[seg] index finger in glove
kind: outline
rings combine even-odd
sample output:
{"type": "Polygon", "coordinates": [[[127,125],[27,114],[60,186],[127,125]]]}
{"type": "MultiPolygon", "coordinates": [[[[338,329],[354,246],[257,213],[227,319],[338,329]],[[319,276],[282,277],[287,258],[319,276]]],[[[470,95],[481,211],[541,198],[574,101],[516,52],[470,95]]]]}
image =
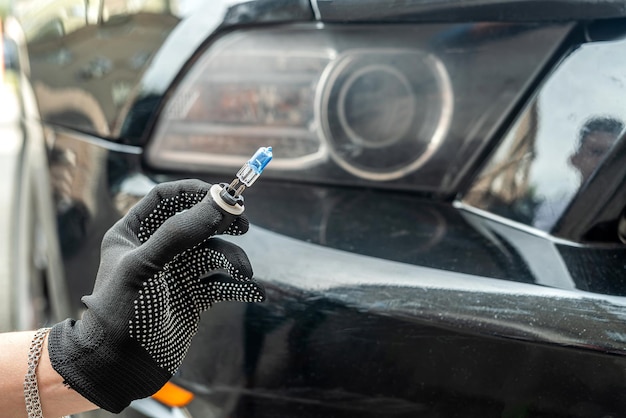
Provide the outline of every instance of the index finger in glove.
{"type": "MultiPolygon", "coordinates": [[[[216,229],[224,215],[209,202],[199,202],[190,209],[174,215],[164,221],[158,228],[141,246],[134,250],[136,255],[160,269],[176,257],[200,244],[215,234],[216,229]]],[[[248,228],[247,218],[238,217],[231,226],[232,234],[244,234],[248,228]]]]}
{"type": "MultiPolygon", "coordinates": [[[[211,184],[195,179],[187,179],[178,181],[162,183],[156,186],[142,199],[133,207],[125,217],[127,225],[135,234],[141,243],[145,242],[170,218],[197,205],[209,192],[211,184]]],[[[246,217],[240,216],[234,220],[225,233],[239,235],[247,232],[248,224],[246,217]]],[[[221,213],[219,219],[215,219],[216,224],[221,218],[221,213]]],[[[212,230],[211,235],[216,232],[212,230]]]]}

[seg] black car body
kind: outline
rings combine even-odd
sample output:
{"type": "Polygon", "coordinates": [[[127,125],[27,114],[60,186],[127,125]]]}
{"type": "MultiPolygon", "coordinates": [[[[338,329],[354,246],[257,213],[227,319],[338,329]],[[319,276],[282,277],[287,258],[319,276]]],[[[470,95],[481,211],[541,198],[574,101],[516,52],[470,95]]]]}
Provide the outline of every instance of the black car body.
{"type": "Polygon", "coordinates": [[[153,401],[136,403],[126,415],[217,417],[414,417],[418,416],[597,417],[626,416],[626,251],[625,240],[626,176],[626,8],[616,1],[502,1],[276,0],[189,2],[101,2],[51,2],[35,23],[36,6],[30,1],[15,9],[24,29],[32,84],[49,148],[48,157],[63,272],[48,276],[44,287],[51,300],[41,316],[81,315],[80,297],[90,292],[98,266],[100,242],[105,231],[158,182],[194,177],[210,182],[228,181],[258,146],[273,145],[276,157],[261,180],[244,193],[252,229],[234,241],[245,249],[269,295],[266,304],[219,304],[206,314],[186,360],[172,381],[196,394],[194,401],[183,409],[159,409],[153,401]]]}

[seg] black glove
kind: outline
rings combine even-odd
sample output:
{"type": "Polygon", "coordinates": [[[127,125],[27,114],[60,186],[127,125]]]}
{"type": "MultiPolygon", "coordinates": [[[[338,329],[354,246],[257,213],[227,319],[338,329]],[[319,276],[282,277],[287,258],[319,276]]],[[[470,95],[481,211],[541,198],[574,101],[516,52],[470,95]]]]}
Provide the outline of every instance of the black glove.
{"type": "MultiPolygon", "coordinates": [[[[117,414],[133,400],[150,396],[163,386],[178,369],[197,330],[200,313],[208,309],[216,302],[230,300],[259,303],[265,299],[263,288],[251,279],[253,273],[248,258],[241,248],[226,241],[210,237],[216,233],[223,216],[213,205],[207,194],[210,185],[196,179],[158,185],[106,233],[102,243],[101,262],[92,294],[81,299],[87,308],[79,321],[69,319],[54,326],[50,332],[48,348],[52,365],[70,387],[101,408],[117,414]]],[[[225,233],[239,235],[247,231],[249,222],[243,217],[236,217],[225,233]]]]}

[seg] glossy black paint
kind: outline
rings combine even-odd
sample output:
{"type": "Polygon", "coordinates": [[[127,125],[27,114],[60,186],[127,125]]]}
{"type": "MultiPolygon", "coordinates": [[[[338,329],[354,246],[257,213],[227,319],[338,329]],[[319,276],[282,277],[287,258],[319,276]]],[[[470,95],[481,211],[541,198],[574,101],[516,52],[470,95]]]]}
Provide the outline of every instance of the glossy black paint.
{"type": "Polygon", "coordinates": [[[86,132],[105,138],[117,138],[118,131],[138,86],[144,84],[144,74],[150,67],[155,55],[169,35],[179,22],[178,18],[169,14],[135,13],[137,14],[112,16],[107,22],[83,26],[61,37],[36,38],[28,43],[32,71],[31,78],[40,108],[41,116],[45,122],[86,132]]]}
{"type": "Polygon", "coordinates": [[[626,10],[623,3],[609,0],[571,0],[567,1],[551,0],[546,1],[526,0],[468,0],[449,1],[427,0],[411,0],[399,2],[391,2],[387,0],[312,0],[317,19],[324,21],[389,21],[393,22],[412,21],[443,21],[447,22],[480,20],[509,21],[529,21],[533,22],[552,21],[563,21],[611,18],[626,17],[626,10]]]}
{"type": "MultiPolygon", "coordinates": [[[[468,417],[500,416],[507,417],[565,417],[620,416],[625,406],[621,391],[626,365],[623,357],[600,355],[592,352],[484,336],[477,332],[458,332],[458,327],[440,327],[428,320],[381,311],[372,312],[368,299],[347,304],[313,294],[307,294],[271,287],[269,293],[270,303],[241,309],[237,306],[219,306],[202,323],[202,330],[178,376],[178,383],[195,388],[205,401],[222,406],[221,413],[232,417],[316,416],[345,417],[361,416],[368,417],[468,417]],[[232,364],[228,372],[214,363],[202,362],[207,357],[232,364]],[[185,365],[203,363],[201,368],[185,365]]],[[[409,302],[413,290],[386,288],[373,289],[372,295],[379,301],[387,295],[409,302]]]]}
{"type": "Polygon", "coordinates": [[[509,249],[506,240],[490,240],[471,226],[456,209],[418,197],[366,190],[337,189],[325,187],[272,184],[266,183],[263,187],[249,190],[246,197],[251,202],[247,214],[256,225],[299,240],[353,253],[411,264],[481,276],[532,283],[534,279],[521,255],[509,249]]]}
{"type": "Polygon", "coordinates": [[[577,287],[581,289],[588,290],[593,292],[626,296],[626,248],[623,246],[616,246],[613,248],[584,248],[561,245],[558,248],[572,276],[573,280],[577,282],[577,287]]]}

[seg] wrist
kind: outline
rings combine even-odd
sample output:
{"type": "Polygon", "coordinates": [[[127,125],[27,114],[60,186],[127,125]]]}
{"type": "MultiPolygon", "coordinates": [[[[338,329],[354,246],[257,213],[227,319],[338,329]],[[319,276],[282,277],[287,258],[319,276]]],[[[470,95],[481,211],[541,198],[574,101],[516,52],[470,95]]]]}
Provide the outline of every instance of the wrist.
{"type": "Polygon", "coordinates": [[[66,385],[62,376],[57,373],[52,366],[48,351],[48,335],[46,335],[39,365],[37,369],[37,378],[44,416],[54,417],[72,414],[97,409],[97,406],[66,385]]]}
{"type": "MultiPolygon", "coordinates": [[[[2,334],[0,340],[0,369],[2,373],[0,380],[0,396],[2,407],[0,415],[16,418],[27,418],[24,388],[24,383],[28,368],[29,356],[36,331],[22,331],[2,334]]],[[[35,369],[37,385],[36,391],[39,392],[40,402],[43,408],[43,416],[48,417],[59,417],[65,415],[94,409],[95,406],[75,392],[69,389],[63,385],[63,379],[52,369],[48,355],[47,340],[43,340],[41,354],[37,368],[35,369]]]]}
{"type": "Polygon", "coordinates": [[[109,334],[104,338],[103,330],[89,321],[75,321],[69,319],[54,326],[49,335],[48,349],[51,367],[62,377],[64,383],[95,405],[110,412],[118,413],[128,406],[132,400],[146,397],[156,393],[172,376],[166,371],[156,366],[153,360],[138,343],[128,338],[115,338],[109,334]]]}

